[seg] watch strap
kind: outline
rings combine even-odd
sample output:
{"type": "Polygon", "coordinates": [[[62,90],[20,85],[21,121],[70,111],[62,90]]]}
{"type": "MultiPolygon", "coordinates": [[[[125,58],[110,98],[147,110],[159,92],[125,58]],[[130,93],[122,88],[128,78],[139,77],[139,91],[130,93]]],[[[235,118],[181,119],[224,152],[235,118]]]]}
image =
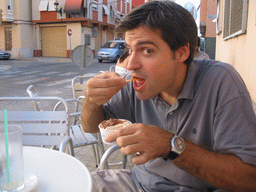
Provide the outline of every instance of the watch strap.
{"type": "Polygon", "coordinates": [[[179,154],[173,151],[169,151],[171,152],[164,158],[165,162],[167,159],[172,160],[176,159],[179,155],[179,154]]]}

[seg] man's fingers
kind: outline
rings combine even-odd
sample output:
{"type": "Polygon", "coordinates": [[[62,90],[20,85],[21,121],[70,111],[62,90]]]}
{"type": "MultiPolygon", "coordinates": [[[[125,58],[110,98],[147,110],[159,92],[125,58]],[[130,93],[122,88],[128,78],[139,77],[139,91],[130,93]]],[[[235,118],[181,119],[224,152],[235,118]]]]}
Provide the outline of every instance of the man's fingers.
{"type": "Polygon", "coordinates": [[[133,164],[138,165],[146,163],[149,159],[147,158],[146,154],[137,153],[132,159],[133,164]]]}
{"type": "MultiPolygon", "coordinates": [[[[118,137],[122,138],[122,136],[128,136],[134,134],[136,132],[134,128],[133,127],[133,123],[132,125],[119,129],[112,133],[106,136],[105,140],[108,142],[110,142],[115,141],[118,137]]],[[[133,137],[129,137],[127,138],[131,138],[133,137]]]]}

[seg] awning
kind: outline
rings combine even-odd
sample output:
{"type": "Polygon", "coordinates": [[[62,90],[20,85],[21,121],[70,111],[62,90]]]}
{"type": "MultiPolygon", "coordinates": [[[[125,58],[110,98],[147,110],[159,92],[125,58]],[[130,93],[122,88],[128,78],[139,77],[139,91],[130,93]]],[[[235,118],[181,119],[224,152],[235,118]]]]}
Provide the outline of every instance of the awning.
{"type": "MultiPolygon", "coordinates": [[[[54,2],[57,0],[49,0],[49,6],[48,11],[56,11],[54,4],[54,2]]],[[[57,8],[60,8],[60,4],[59,7],[57,8]]]]}
{"type": "Polygon", "coordinates": [[[104,12],[103,10],[103,14],[109,15],[109,10],[107,6],[106,5],[102,5],[104,12]]]}
{"type": "Polygon", "coordinates": [[[39,11],[47,11],[48,10],[48,6],[49,2],[48,0],[41,0],[39,6],[39,11]]]}
{"type": "Polygon", "coordinates": [[[79,13],[80,11],[80,9],[82,5],[82,0],[65,0],[65,4],[64,11],[65,13],[69,12],[70,13],[79,13]]]}

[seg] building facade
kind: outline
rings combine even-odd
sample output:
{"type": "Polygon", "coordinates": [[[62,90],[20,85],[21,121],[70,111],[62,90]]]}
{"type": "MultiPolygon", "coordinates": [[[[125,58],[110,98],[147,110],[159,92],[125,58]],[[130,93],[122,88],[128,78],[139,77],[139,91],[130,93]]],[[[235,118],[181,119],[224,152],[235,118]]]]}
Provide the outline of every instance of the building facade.
{"type": "Polygon", "coordinates": [[[59,5],[58,7],[61,11],[57,13],[54,6],[55,0],[32,0],[32,20],[35,25],[35,36],[36,41],[34,45],[35,56],[54,57],[70,57],[70,53],[76,46],[87,44],[95,54],[106,41],[116,38],[123,38],[123,34],[115,34],[114,30],[115,26],[119,21],[125,15],[133,8],[130,0],[121,0],[117,1],[105,0],[97,0],[99,1],[91,0],[58,0],[59,5]]]}
{"type": "Polygon", "coordinates": [[[216,39],[216,22],[215,22],[217,15],[217,0],[201,0],[200,3],[200,35],[202,39],[204,39],[203,43],[201,43],[201,49],[208,54],[211,59],[215,59],[216,39]]]}
{"type": "Polygon", "coordinates": [[[232,64],[238,71],[242,77],[246,85],[249,90],[254,103],[256,102],[256,85],[255,81],[256,71],[256,63],[255,65],[256,57],[255,51],[256,47],[256,21],[255,17],[256,13],[256,1],[252,0],[242,0],[238,1],[232,0],[218,0],[218,11],[216,36],[216,59],[225,62],[232,64]]]}
{"type": "Polygon", "coordinates": [[[56,0],[24,0],[20,1],[10,0],[0,0],[0,9],[2,9],[2,25],[0,25],[0,49],[11,53],[13,58],[27,58],[35,56],[36,57],[70,57],[73,50],[80,45],[88,45],[96,55],[97,52],[106,41],[115,39],[116,38],[124,38],[122,33],[115,33],[114,28],[122,18],[124,16],[133,8],[144,3],[144,0],[137,0],[135,5],[132,4],[132,0],[56,0]],[[55,3],[58,2],[57,11],[55,3]]]}
{"type": "Polygon", "coordinates": [[[31,13],[31,0],[14,1],[16,0],[0,0],[0,7],[2,14],[1,13],[2,18],[2,22],[0,26],[0,50],[10,52],[13,58],[24,58],[33,56],[33,27],[31,13]]]}

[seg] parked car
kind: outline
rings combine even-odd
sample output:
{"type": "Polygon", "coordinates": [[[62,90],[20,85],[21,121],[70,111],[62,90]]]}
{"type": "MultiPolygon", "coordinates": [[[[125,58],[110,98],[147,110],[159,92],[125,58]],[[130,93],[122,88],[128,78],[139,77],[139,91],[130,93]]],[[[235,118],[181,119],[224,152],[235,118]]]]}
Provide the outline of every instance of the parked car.
{"type": "Polygon", "coordinates": [[[0,59],[6,59],[6,60],[10,58],[11,56],[11,54],[7,52],[3,51],[0,51],[0,59]]]}
{"type": "Polygon", "coordinates": [[[122,54],[124,53],[125,49],[125,41],[123,40],[113,40],[105,43],[103,47],[98,51],[97,57],[99,62],[103,62],[101,61],[106,60],[117,62],[117,61],[122,54]]]}

